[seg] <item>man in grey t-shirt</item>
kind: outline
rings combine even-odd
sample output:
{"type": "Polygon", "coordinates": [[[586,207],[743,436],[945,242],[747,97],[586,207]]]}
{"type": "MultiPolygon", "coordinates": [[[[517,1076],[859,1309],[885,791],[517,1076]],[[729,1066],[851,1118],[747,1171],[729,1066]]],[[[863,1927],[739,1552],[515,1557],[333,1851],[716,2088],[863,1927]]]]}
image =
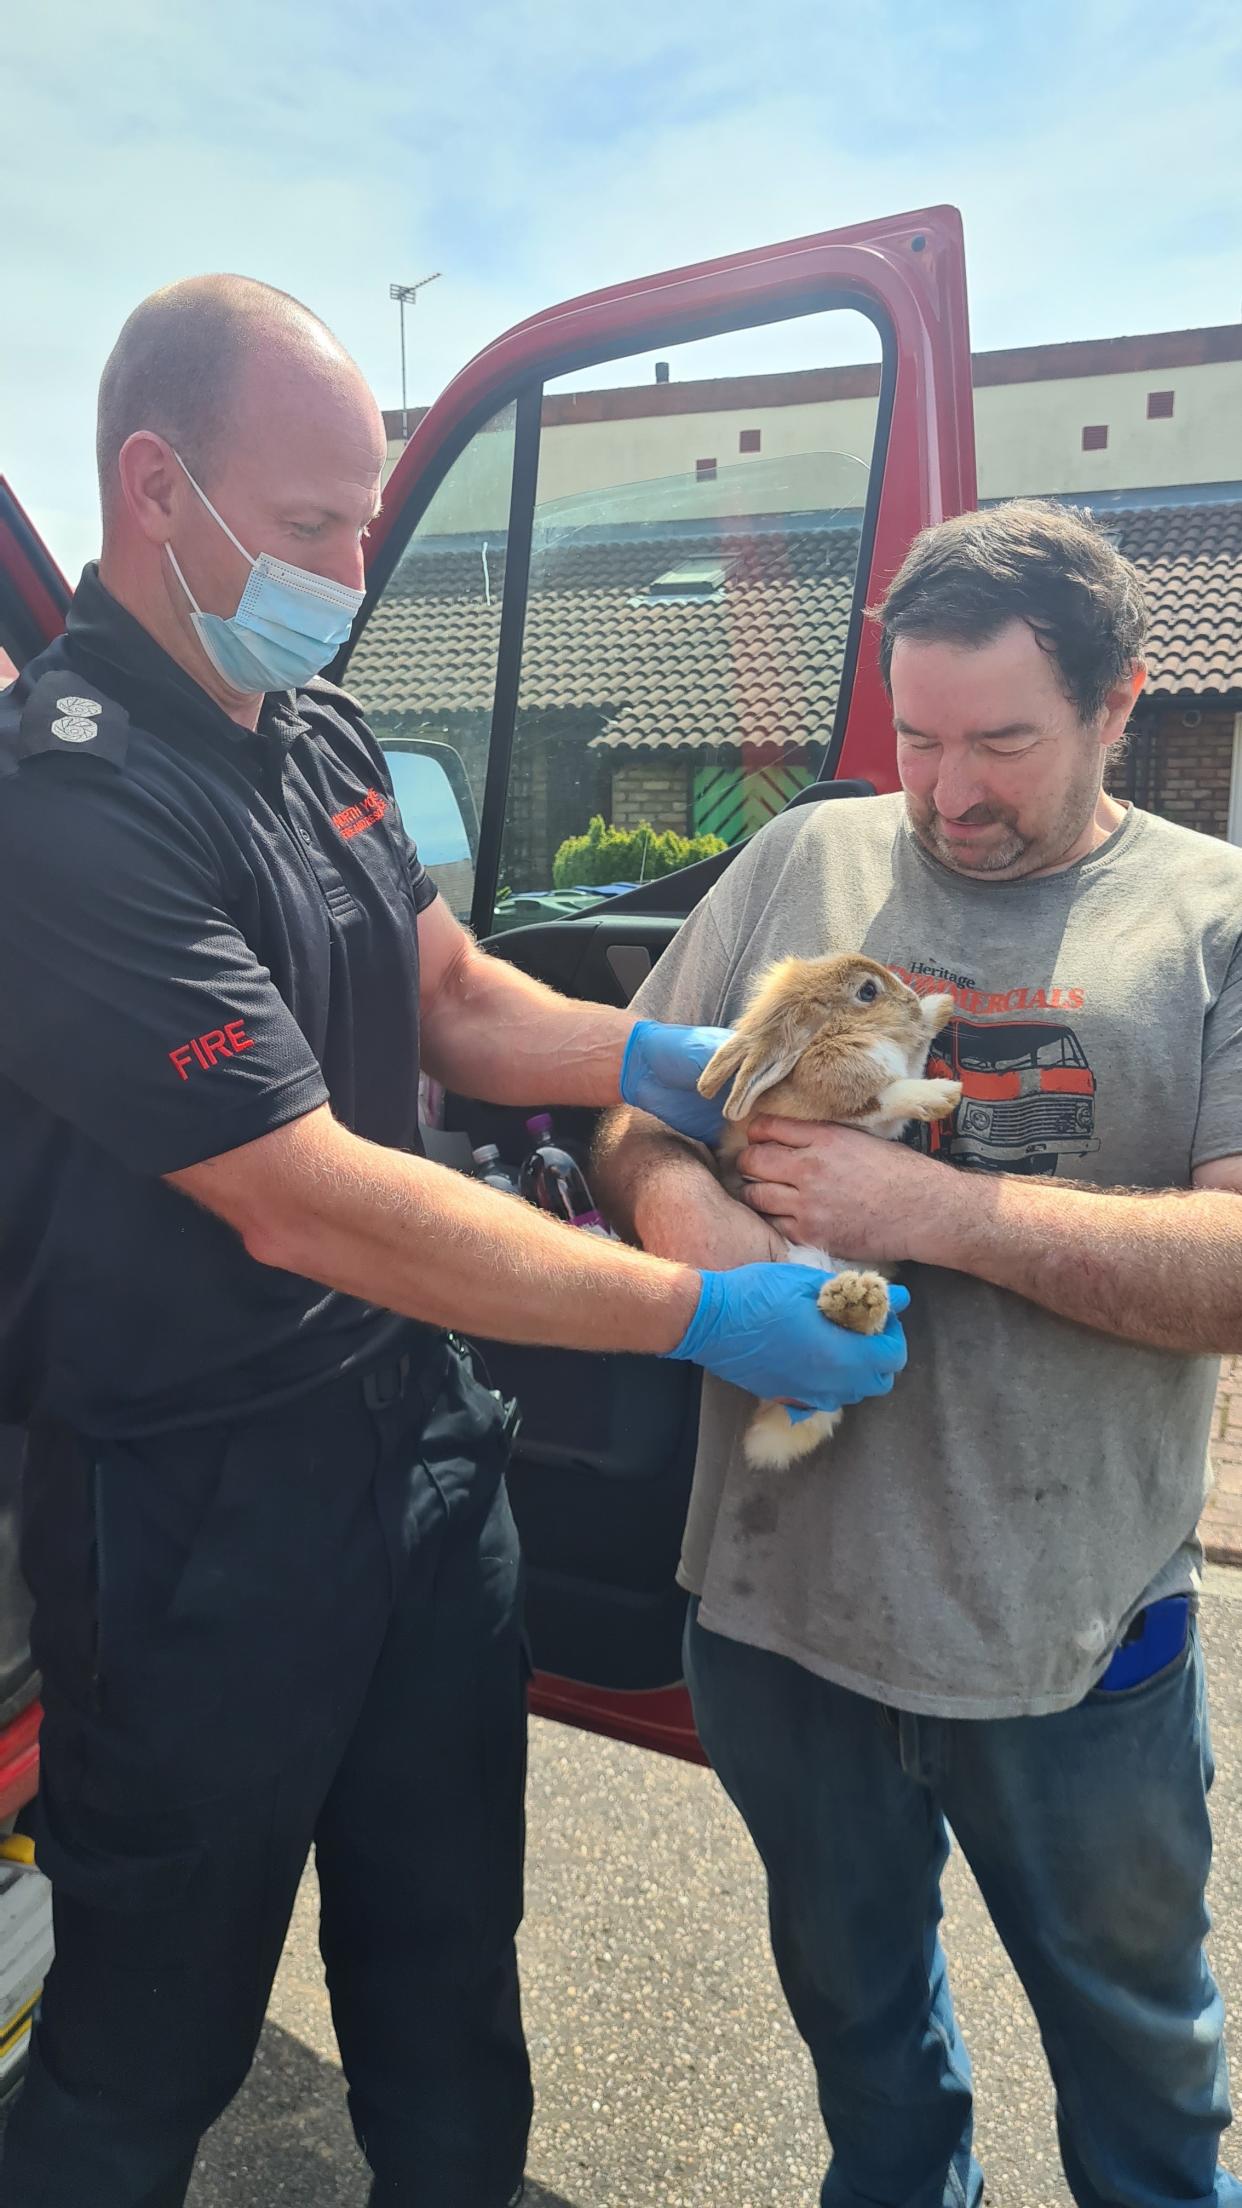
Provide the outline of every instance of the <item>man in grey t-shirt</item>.
{"type": "Polygon", "coordinates": [[[1242,2201],[1217,2156],[1229,2112],[1219,1999],[1202,1953],[1211,1766],[1194,1611],[1216,1356],[1242,1348],[1242,853],[1119,804],[1102,790],[1103,765],[1141,689],[1144,616],[1135,572],[1081,515],[1017,503],[924,533],[880,613],[904,795],[795,809],[752,842],[689,921],[639,996],[642,1011],[676,1021],[735,1021],[756,975],[777,956],[861,949],[955,1003],[929,1068],[963,1084],[955,1119],[901,1146],[843,1128],[760,1122],[742,1159],[749,1205],[726,1199],[701,1154],[637,1114],[618,1114],[600,1141],[603,1196],[650,1249],[698,1263],[734,1265],[798,1242],[901,1268],[911,1290],[909,1371],[893,1396],[852,1409],[832,1442],[784,1473],[754,1471],[740,1447],[750,1399],[709,1379],[681,1574],[692,1598],[685,1659],[701,1737],[764,1856],[777,1967],[816,2066],[833,2157],[823,2208],[978,2203],[968,2059],[955,2023],[936,1931],[948,1823],[959,1838],[1037,2014],[1054,2077],[1064,2168],[1079,2208],[1242,2201]]]}

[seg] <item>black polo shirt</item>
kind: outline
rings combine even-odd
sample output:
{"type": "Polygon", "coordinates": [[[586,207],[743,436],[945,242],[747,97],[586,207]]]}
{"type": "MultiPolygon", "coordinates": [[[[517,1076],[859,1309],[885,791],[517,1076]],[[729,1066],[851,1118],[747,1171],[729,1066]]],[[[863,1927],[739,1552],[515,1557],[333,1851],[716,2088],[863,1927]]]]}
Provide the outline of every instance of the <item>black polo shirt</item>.
{"type": "Polygon", "coordinates": [[[355,1133],[392,1149],[418,1149],[419,987],[416,918],[436,893],[399,818],[383,755],[349,698],[326,682],[267,699],[255,734],[237,727],[86,569],[66,631],[0,699],[0,1417],[42,1410],[101,1437],[206,1421],[307,1389],[382,1350],[402,1323],[376,1308],[253,1260],[231,1229],[168,1186],[160,1176],[251,1142],[325,1103],[355,1133]]]}

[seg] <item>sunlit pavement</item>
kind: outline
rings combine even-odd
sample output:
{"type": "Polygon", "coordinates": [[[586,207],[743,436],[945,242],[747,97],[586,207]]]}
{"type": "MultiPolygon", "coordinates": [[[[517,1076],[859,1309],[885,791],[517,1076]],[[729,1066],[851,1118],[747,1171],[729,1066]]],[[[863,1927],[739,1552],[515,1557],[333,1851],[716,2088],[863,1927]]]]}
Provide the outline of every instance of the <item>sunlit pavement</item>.
{"type": "MultiPolygon", "coordinates": [[[[808,2066],[779,1998],[767,1952],[761,1885],[746,1837],[708,1774],[542,1723],[533,1727],[529,1907],[524,1943],[526,2002],[540,2101],[531,2158],[530,2208],[814,2208],[822,2167],[821,2141],[808,2066]]],[[[364,2208],[367,2182],[352,2145],[316,1948],[313,1883],[306,1880],[255,2071],[244,2093],[204,2144],[191,2208],[364,2208]]],[[[975,2063],[979,2142],[994,2208],[1066,2208],[1068,2197],[1057,2165],[1048,2085],[1032,2020],[967,1875],[956,1862],[949,1871],[947,1936],[958,2004],[975,2063]]],[[[1230,2006],[1235,2076],[1242,2072],[1242,1573],[1213,1570],[1204,1609],[1217,1757],[1214,1957],[1230,2006]]]]}

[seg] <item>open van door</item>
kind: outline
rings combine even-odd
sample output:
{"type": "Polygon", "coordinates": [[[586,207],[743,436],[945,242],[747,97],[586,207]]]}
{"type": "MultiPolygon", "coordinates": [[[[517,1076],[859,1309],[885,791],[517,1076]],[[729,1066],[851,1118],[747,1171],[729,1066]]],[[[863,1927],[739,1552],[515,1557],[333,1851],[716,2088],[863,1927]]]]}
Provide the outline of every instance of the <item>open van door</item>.
{"type": "Polygon", "coordinates": [[[0,689],[13,679],[24,663],[62,631],[70,596],[69,585],[39,537],[4,476],[0,474],[0,689]]]}
{"type": "MultiPolygon", "coordinates": [[[[37,1683],[27,1646],[30,1606],[18,1566],[18,1487],[22,1436],[15,1428],[0,1427],[0,1825],[34,1792],[37,1769],[37,1683]]],[[[0,689],[15,677],[23,664],[61,631],[70,595],[66,581],[4,478],[0,476],[0,689]]]]}
{"type": "MultiPolygon", "coordinates": [[[[463,819],[441,892],[497,953],[568,994],[623,1005],[742,840],[786,804],[896,786],[895,746],[865,607],[881,594],[919,529],[976,503],[963,239],[957,212],[939,207],[674,271],[579,298],[522,323],[471,361],[419,424],[393,474],[369,545],[367,602],[332,674],[355,694],[386,745],[425,748],[469,784],[478,821],[463,819]],[[718,839],[715,855],[649,881],[644,821],[718,839]],[[626,879],[602,881],[591,849],[626,849],[626,879]],[[651,389],[652,355],[678,372],[651,389]],[[606,827],[637,831],[626,845],[608,844],[606,827]]],[[[526,1550],[538,1710],[682,1755],[698,1753],[679,1666],[684,1601],[674,1577],[697,1437],[697,1372],[655,1360],[480,1344],[492,1380],[523,1406],[510,1490],[526,1550]]],[[[448,1098],[447,1122],[518,1157],[524,1115],[448,1098]]],[[[569,1138],[590,1136],[587,1115],[556,1115],[569,1138]]]]}
{"type": "MultiPolygon", "coordinates": [[[[38,1765],[39,1685],[29,1650],[30,1601],[18,1566],[19,1492],[22,1436],[16,1428],[0,1426],[0,2107],[23,2075],[31,2022],[50,1948],[50,1908],[46,1885],[28,1870],[28,1843],[3,1837],[11,1820],[36,1791],[38,1765]]],[[[6,687],[25,662],[61,631],[69,597],[68,585],[5,480],[0,476],[0,689],[6,687]]]]}

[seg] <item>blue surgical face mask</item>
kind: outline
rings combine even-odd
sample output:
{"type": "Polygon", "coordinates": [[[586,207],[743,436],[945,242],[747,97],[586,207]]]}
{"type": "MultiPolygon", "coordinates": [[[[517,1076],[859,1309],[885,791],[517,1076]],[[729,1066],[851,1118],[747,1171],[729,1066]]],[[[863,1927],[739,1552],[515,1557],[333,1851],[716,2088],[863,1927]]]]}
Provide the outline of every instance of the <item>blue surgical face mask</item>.
{"type": "Polygon", "coordinates": [[[352,623],[365,594],[268,554],[249,555],[178,456],[174,454],[204,507],[250,565],[251,572],[235,613],[228,617],[203,612],[191,592],[171,544],[167,547],[173,570],[189,604],[193,625],[207,658],[230,689],[243,696],[297,688],[319,673],[350,634],[352,623]]]}

